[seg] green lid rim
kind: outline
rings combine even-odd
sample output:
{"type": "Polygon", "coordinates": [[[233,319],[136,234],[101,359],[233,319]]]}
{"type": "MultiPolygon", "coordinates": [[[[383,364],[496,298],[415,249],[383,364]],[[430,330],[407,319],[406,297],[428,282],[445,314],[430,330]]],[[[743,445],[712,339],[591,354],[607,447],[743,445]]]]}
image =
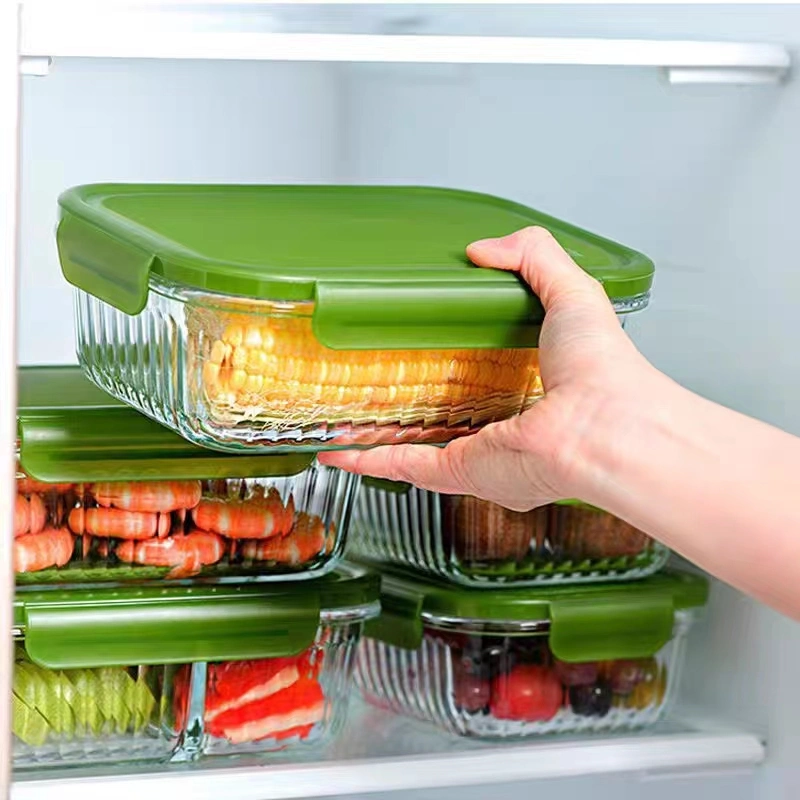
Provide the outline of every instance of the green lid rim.
{"type": "Polygon", "coordinates": [[[379,578],[376,573],[355,565],[344,564],[324,577],[301,582],[209,585],[186,587],[125,587],[110,589],[88,589],[28,591],[17,595],[14,602],[14,627],[22,633],[30,658],[44,667],[59,668],[161,664],[262,658],[296,654],[310,647],[316,635],[322,614],[359,609],[366,620],[379,599],[379,578]]]}
{"type": "Polygon", "coordinates": [[[201,447],[186,440],[175,432],[108,395],[93,384],[78,366],[37,366],[18,368],[18,402],[17,421],[20,465],[33,479],[54,483],[73,483],[101,481],[295,477],[316,464],[316,451],[256,455],[223,453],[201,447]]]}
{"type": "MultiPolygon", "coordinates": [[[[431,186],[329,185],[145,184],[96,183],[72,187],[59,195],[60,219],[56,236],[63,273],[68,282],[129,314],[138,314],[146,305],[151,274],[192,291],[213,293],[221,296],[295,302],[314,301],[313,330],[322,344],[334,349],[423,349],[513,347],[537,347],[543,313],[541,305],[519,276],[505,271],[479,269],[456,273],[435,265],[420,272],[420,264],[371,277],[367,267],[358,266],[353,274],[323,277],[284,265],[272,267],[207,256],[109,208],[95,206],[98,198],[114,196],[167,196],[235,192],[245,196],[261,192],[362,197],[372,193],[466,201],[506,212],[520,224],[538,224],[571,241],[580,242],[616,259],[613,265],[592,262],[584,267],[595,272],[612,301],[648,297],[655,269],[651,260],[639,252],[524,205],[484,193],[431,186]]],[[[572,251],[577,262],[584,260],[580,252],[572,251]]]]}
{"type": "Polygon", "coordinates": [[[517,588],[477,589],[451,585],[443,581],[417,576],[396,568],[383,568],[381,598],[383,611],[380,618],[367,624],[367,635],[406,649],[416,649],[421,642],[425,626],[424,617],[446,618],[450,627],[459,621],[491,623],[549,623],[550,646],[556,656],[566,661],[587,661],[652,656],[672,637],[675,612],[705,606],[709,588],[707,579],[689,572],[671,569],[636,582],[517,588]]]}

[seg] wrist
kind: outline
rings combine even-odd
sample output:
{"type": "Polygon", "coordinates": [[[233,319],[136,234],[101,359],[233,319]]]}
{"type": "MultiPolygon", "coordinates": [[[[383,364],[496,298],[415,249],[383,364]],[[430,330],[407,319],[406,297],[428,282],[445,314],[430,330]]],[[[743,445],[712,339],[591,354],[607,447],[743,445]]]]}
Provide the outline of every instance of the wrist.
{"type": "MultiPolygon", "coordinates": [[[[613,381],[613,391],[603,389],[595,392],[595,398],[588,413],[584,410],[581,422],[572,426],[572,444],[565,451],[566,456],[564,490],[565,497],[575,497],[623,518],[629,516],[631,493],[636,491],[636,479],[649,458],[659,458],[658,453],[690,417],[683,409],[689,394],[686,390],[645,362],[630,373],[625,381],[613,381]]],[[[585,400],[576,402],[585,406],[585,400]]]]}

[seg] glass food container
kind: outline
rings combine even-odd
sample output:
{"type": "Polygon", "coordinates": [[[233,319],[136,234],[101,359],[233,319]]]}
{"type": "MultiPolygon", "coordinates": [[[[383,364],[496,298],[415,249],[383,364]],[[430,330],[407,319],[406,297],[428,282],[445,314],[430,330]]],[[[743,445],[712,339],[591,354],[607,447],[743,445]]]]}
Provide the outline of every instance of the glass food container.
{"type": "Polygon", "coordinates": [[[535,585],[618,581],[643,578],[660,570],[670,557],[668,549],[645,534],[608,513],[576,501],[566,501],[526,512],[516,512],[471,496],[441,495],[405,484],[370,478],[362,479],[347,548],[355,557],[379,564],[394,565],[446,579],[462,585],[489,588],[502,584],[535,585]]]}
{"type": "Polygon", "coordinates": [[[365,621],[379,612],[377,576],[352,565],[302,585],[294,583],[228,586],[102,589],[27,593],[15,600],[15,656],[12,704],[13,762],[15,769],[139,760],[188,761],[215,753],[264,752],[320,742],[335,734],[345,721],[356,647],[365,621]]]}
{"type": "Polygon", "coordinates": [[[600,279],[620,316],[646,307],[654,272],[652,262],[641,254],[520,205],[486,195],[444,189],[390,186],[101,185],[74,187],[61,195],[57,245],[64,277],[75,286],[78,359],[89,377],[100,387],[199,444],[221,450],[362,446],[399,442],[443,442],[524,410],[544,394],[538,368],[538,337],[543,315],[542,306],[516,274],[475,267],[466,260],[465,247],[475,239],[506,234],[529,225],[546,225],[584,269],[600,279]]]}
{"type": "Polygon", "coordinates": [[[333,568],[342,554],[358,479],[338,470],[317,464],[313,453],[228,455],[200,448],[102,392],[84,377],[79,367],[20,368],[19,374],[17,488],[13,557],[18,587],[158,581],[212,581],[281,580],[317,577],[333,568]]]}
{"type": "Polygon", "coordinates": [[[388,573],[383,576],[381,617],[370,624],[358,652],[356,681],[367,700],[381,707],[430,722],[454,734],[494,739],[561,733],[613,731],[651,726],[662,716],[677,693],[688,629],[708,597],[705,579],[684,573],[663,573],[634,584],[532,589],[472,590],[433,582],[413,581],[388,573]]]}

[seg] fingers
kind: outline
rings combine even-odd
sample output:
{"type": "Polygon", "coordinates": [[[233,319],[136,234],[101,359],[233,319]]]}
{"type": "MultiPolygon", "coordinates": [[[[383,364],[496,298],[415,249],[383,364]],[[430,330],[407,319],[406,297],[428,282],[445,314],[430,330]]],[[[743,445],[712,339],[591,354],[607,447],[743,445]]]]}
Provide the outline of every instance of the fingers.
{"type": "Polygon", "coordinates": [[[394,481],[406,482],[427,490],[449,494],[474,494],[471,482],[460,466],[482,458],[482,446],[478,436],[452,441],[445,449],[429,445],[389,445],[362,451],[337,451],[318,453],[318,461],[324,465],[337,467],[346,471],[394,481]]]}
{"type": "Polygon", "coordinates": [[[559,296],[566,293],[585,292],[587,296],[596,295],[599,304],[606,295],[596,292],[599,284],[579,267],[546,229],[539,227],[529,227],[502,238],[480,240],[469,245],[466,252],[472,262],[480,266],[519,272],[540,299],[547,310],[559,296]]]}

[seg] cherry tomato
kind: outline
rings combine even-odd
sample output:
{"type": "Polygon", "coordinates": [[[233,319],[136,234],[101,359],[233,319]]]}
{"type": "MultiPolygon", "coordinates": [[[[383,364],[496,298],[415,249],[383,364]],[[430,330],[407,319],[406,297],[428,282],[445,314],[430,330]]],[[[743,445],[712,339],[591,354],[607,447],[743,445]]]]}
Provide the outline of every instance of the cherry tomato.
{"type": "Polygon", "coordinates": [[[517,720],[529,722],[550,720],[557,713],[563,704],[564,694],[561,682],[552,670],[538,665],[521,664],[506,675],[495,678],[492,689],[491,714],[498,719],[517,720]]]}

